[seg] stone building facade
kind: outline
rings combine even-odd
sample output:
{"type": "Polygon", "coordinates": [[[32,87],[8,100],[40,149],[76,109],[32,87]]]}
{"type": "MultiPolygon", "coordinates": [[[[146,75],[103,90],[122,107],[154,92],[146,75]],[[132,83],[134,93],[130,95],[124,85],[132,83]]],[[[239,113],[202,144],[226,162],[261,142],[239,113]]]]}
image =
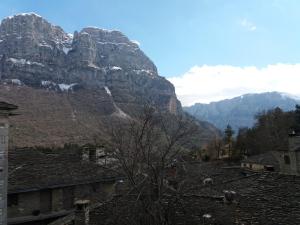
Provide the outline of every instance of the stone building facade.
{"type": "Polygon", "coordinates": [[[119,179],[117,175],[94,162],[87,159],[83,160],[81,151],[43,151],[28,149],[21,149],[19,150],[13,150],[9,157],[11,159],[10,168],[11,173],[9,178],[8,201],[8,224],[48,224],[54,220],[73,212],[75,208],[74,203],[79,200],[87,199],[93,202],[103,201],[114,192],[115,182],[119,179]]]}
{"type": "Polygon", "coordinates": [[[300,174],[300,136],[295,134],[293,134],[289,136],[289,146],[288,150],[284,150],[278,151],[276,153],[276,158],[278,159],[280,166],[280,173],[288,175],[294,175],[299,176],[300,174]]]}
{"type": "Polygon", "coordinates": [[[0,102],[0,225],[6,225],[7,223],[7,192],[8,170],[8,140],[9,126],[9,122],[8,120],[9,116],[14,115],[12,111],[17,109],[18,107],[14,105],[4,102],[0,102]]]}
{"type": "Polygon", "coordinates": [[[272,172],[280,170],[279,169],[279,165],[277,160],[274,154],[274,152],[270,151],[265,153],[253,156],[251,156],[241,161],[241,168],[258,172],[268,171],[272,172]]]}

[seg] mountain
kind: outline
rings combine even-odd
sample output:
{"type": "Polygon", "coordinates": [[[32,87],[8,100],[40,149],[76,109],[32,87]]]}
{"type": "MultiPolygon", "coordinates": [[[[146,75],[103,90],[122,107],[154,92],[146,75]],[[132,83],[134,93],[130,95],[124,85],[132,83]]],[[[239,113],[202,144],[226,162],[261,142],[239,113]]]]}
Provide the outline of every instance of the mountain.
{"type": "MultiPolygon", "coordinates": [[[[177,115],[182,113],[181,105],[176,96],[174,86],[158,74],[156,66],[141,50],[137,44],[119,31],[114,31],[91,27],[84,28],[80,31],[73,34],[66,33],[61,27],[53,25],[40,16],[33,13],[25,13],[3,19],[0,26],[0,100],[8,101],[19,106],[21,115],[12,118],[11,141],[11,146],[61,145],[68,143],[76,143],[80,144],[94,141],[95,136],[105,136],[105,125],[108,119],[117,118],[127,120],[136,116],[144,103],[150,103],[162,111],[177,115]]],[[[211,136],[208,130],[205,135],[211,136]]]]}
{"type": "Polygon", "coordinates": [[[98,90],[102,88],[107,87],[113,95],[115,103],[134,102],[133,96],[139,96],[143,95],[151,98],[157,105],[174,113],[182,109],[176,98],[174,87],[165,79],[158,76],[156,67],[150,59],[139,49],[138,45],[131,41],[119,31],[112,31],[91,27],[82,29],[80,32],[76,32],[72,35],[66,33],[59,27],[51,24],[41,17],[35,14],[21,14],[16,16],[7,18],[2,21],[0,28],[0,54],[1,58],[0,73],[1,79],[7,83],[22,84],[37,88],[65,91],[83,88],[87,88],[91,90],[98,90]]]}
{"type": "Polygon", "coordinates": [[[247,94],[237,97],[216,102],[212,102],[208,104],[197,103],[192,106],[183,108],[185,111],[194,116],[198,119],[207,121],[213,124],[220,129],[224,130],[228,123],[231,125],[236,132],[239,127],[252,127],[255,122],[255,115],[265,110],[272,109],[278,107],[285,111],[293,110],[296,104],[300,102],[297,98],[290,95],[277,92],[265,92],[267,93],[253,94],[247,94]]]}

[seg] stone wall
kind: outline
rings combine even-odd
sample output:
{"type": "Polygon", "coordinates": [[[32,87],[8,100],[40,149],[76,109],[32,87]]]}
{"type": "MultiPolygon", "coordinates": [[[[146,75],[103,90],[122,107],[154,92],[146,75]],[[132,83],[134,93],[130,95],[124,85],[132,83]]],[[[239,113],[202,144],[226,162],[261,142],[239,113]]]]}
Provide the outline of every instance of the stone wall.
{"type": "Polygon", "coordinates": [[[289,151],[279,151],[275,153],[275,156],[279,162],[280,166],[280,173],[288,175],[295,175],[299,176],[300,174],[300,151],[298,151],[300,147],[300,136],[292,136],[290,137],[289,138],[289,151]]]}
{"type": "MultiPolygon", "coordinates": [[[[31,216],[33,212],[40,209],[40,193],[38,192],[29,192],[27,193],[22,193],[18,194],[18,203],[17,205],[9,206],[8,207],[8,218],[20,217],[25,216],[31,216]]],[[[8,199],[10,199],[11,195],[8,195],[8,199]]]]}
{"type": "Polygon", "coordinates": [[[254,171],[263,171],[265,169],[264,165],[255,163],[242,163],[242,168],[247,168],[254,171]]]}
{"type": "Polygon", "coordinates": [[[289,149],[290,151],[294,151],[300,148],[300,136],[292,136],[290,137],[289,138],[289,149]]]}
{"type": "Polygon", "coordinates": [[[41,193],[44,191],[35,191],[9,195],[8,198],[14,198],[17,194],[17,205],[10,205],[8,208],[8,218],[29,217],[35,216],[39,216],[41,213],[46,214],[56,213],[58,212],[71,210],[66,203],[66,199],[64,193],[71,191],[71,188],[74,190],[74,196],[73,203],[78,200],[85,199],[89,199],[93,202],[104,200],[108,195],[114,192],[114,183],[94,183],[92,184],[84,184],[71,187],[66,187],[62,188],[50,189],[51,195],[50,202],[44,201],[41,197],[41,193]],[[49,212],[41,210],[46,208],[51,204],[49,212]]]}

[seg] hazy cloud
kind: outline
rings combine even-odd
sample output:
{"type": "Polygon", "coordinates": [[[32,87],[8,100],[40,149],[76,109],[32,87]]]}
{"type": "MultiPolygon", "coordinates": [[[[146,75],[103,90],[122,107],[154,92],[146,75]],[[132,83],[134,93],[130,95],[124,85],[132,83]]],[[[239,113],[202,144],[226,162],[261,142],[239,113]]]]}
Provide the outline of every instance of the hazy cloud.
{"type": "Polygon", "coordinates": [[[257,29],[256,25],[252,22],[244,18],[245,19],[240,20],[239,23],[240,25],[249,31],[255,31],[257,29]]]}
{"type": "Polygon", "coordinates": [[[286,92],[295,95],[300,95],[300,90],[299,86],[300,82],[300,64],[274,64],[263,68],[251,67],[238,67],[227,65],[205,66],[194,66],[187,72],[180,76],[168,78],[169,81],[173,83],[176,89],[176,94],[184,106],[191,105],[197,102],[206,103],[234,97],[248,93],[258,93],[272,91],[286,92]]]}

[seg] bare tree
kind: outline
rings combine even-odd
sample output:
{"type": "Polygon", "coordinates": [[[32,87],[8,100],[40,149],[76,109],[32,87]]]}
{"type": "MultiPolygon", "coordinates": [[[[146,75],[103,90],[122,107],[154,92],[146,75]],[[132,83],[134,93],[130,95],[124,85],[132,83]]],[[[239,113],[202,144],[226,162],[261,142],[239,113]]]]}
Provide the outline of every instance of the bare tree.
{"type": "Polygon", "coordinates": [[[179,178],[185,169],[184,165],[180,162],[180,156],[184,150],[184,146],[189,142],[190,138],[198,127],[191,121],[181,116],[176,116],[159,112],[151,107],[145,107],[141,117],[135,120],[130,120],[126,123],[117,122],[112,125],[110,144],[110,153],[116,158],[120,170],[125,176],[128,187],[122,196],[129,205],[125,208],[126,212],[126,216],[120,217],[120,211],[115,219],[114,224],[122,224],[127,223],[131,224],[156,225],[163,225],[172,224],[172,216],[174,204],[178,204],[181,192],[184,185],[184,179],[179,178]]]}

